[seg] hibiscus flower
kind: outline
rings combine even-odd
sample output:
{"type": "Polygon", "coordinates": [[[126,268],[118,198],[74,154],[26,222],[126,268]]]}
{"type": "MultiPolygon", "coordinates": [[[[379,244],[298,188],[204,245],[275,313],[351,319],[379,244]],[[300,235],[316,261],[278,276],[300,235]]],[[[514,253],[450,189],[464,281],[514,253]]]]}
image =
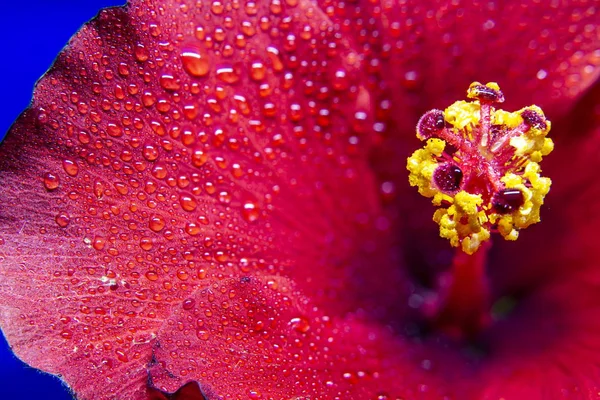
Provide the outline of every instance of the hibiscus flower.
{"type": "Polygon", "coordinates": [[[598,328],[594,318],[600,309],[595,258],[598,184],[596,179],[599,114],[597,81],[600,50],[595,3],[491,2],[462,5],[457,2],[313,2],[297,0],[258,2],[132,0],[127,7],[105,10],[77,34],[36,88],[33,104],[18,120],[0,148],[0,324],[16,355],[34,367],[62,377],[80,399],[216,398],[475,399],[595,398],[598,394],[598,328]],[[556,148],[544,163],[544,173],[555,181],[541,211],[542,221],[523,232],[517,242],[495,241],[470,256],[457,252],[438,235],[429,205],[407,184],[406,159],[419,145],[414,125],[428,109],[442,109],[461,99],[472,81],[499,82],[506,98],[503,108],[513,111],[536,103],[551,122],[556,148]]]}

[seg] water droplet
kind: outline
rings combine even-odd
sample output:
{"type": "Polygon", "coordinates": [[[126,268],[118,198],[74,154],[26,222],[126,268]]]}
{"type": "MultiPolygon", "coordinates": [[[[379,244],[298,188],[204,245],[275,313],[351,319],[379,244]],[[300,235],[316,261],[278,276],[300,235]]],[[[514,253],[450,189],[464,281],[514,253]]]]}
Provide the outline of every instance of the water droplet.
{"type": "Polygon", "coordinates": [[[62,332],[61,330],[60,336],[64,339],[71,339],[73,335],[72,331],[68,330],[63,330],[62,332]]]}
{"type": "Polygon", "coordinates": [[[195,300],[191,298],[187,298],[189,299],[185,299],[182,304],[182,308],[185,310],[190,310],[194,308],[195,304],[195,300]]]}
{"type": "Polygon", "coordinates": [[[250,71],[250,76],[253,80],[258,81],[260,81],[264,79],[266,75],[266,68],[264,64],[262,62],[256,61],[251,64],[250,71]]]}
{"type": "Polygon", "coordinates": [[[75,176],[78,174],[79,168],[76,162],[71,160],[66,159],[62,161],[63,168],[67,174],[71,176],[75,176]]]}
{"type": "Polygon", "coordinates": [[[291,319],[290,322],[290,326],[297,332],[301,333],[305,333],[309,331],[310,329],[310,322],[306,317],[302,316],[300,317],[296,317],[291,319]]]}
{"type": "Polygon", "coordinates": [[[177,274],[177,278],[183,281],[187,280],[189,278],[189,274],[184,270],[178,270],[176,276],[177,274]]]}
{"type": "Polygon", "coordinates": [[[217,78],[226,83],[233,84],[239,81],[240,77],[238,73],[233,66],[229,65],[224,65],[219,67],[216,72],[217,78]]]}
{"type": "Polygon", "coordinates": [[[177,79],[173,74],[165,73],[160,76],[159,81],[160,85],[166,90],[172,91],[177,90],[181,87],[177,79]]]}
{"type": "Polygon", "coordinates": [[[197,202],[194,196],[193,196],[189,194],[181,194],[180,197],[180,201],[181,207],[186,211],[190,211],[188,212],[194,211],[197,207],[197,202]]]}
{"type": "Polygon", "coordinates": [[[127,355],[124,350],[120,349],[115,350],[115,352],[117,356],[117,359],[122,362],[128,362],[129,360],[127,355]]]}
{"type": "Polygon", "coordinates": [[[205,76],[209,73],[210,69],[210,64],[206,56],[201,55],[200,52],[189,50],[185,51],[181,54],[181,58],[184,70],[192,76],[201,77],[205,76]]]}
{"type": "Polygon", "coordinates": [[[208,331],[204,330],[197,330],[197,332],[196,333],[198,338],[205,341],[209,339],[210,335],[208,331]]]}
{"type": "Polygon", "coordinates": [[[230,193],[226,191],[221,191],[220,193],[219,191],[218,199],[221,203],[225,204],[229,204],[230,203],[232,198],[230,193]]]}
{"type": "Polygon", "coordinates": [[[242,211],[242,215],[244,219],[248,222],[252,222],[256,221],[259,217],[260,213],[257,205],[253,202],[247,202],[243,204],[242,211]]]}
{"type": "Polygon", "coordinates": [[[43,179],[43,183],[46,189],[50,191],[58,188],[60,183],[60,180],[58,176],[52,173],[49,172],[44,175],[43,179]]]}
{"type": "Polygon", "coordinates": [[[163,217],[159,215],[155,215],[150,218],[149,224],[149,228],[153,231],[155,232],[159,232],[165,227],[166,223],[163,217]]]}
{"type": "Polygon", "coordinates": [[[110,136],[115,137],[121,137],[123,134],[123,132],[120,126],[116,124],[112,123],[109,123],[107,126],[107,132],[110,136]]]}
{"type": "Polygon", "coordinates": [[[279,50],[273,46],[269,46],[266,50],[267,50],[268,56],[271,62],[274,71],[278,72],[282,71],[284,67],[279,54],[279,50]]]}
{"type": "Polygon", "coordinates": [[[99,251],[103,249],[106,243],[106,239],[100,236],[96,236],[93,241],[92,244],[92,246],[94,249],[99,251]]]}
{"type": "Polygon", "coordinates": [[[140,239],[140,246],[143,250],[147,251],[151,250],[153,246],[151,238],[147,237],[144,237],[140,239]]]}
{"type": "Polygon", "coordinates": [[[192,154],[191,158],[192,164],[196,167],[200,167],[206,163],[208,159],[208,155],[203,151],[199,149],[195,149],[192,154]]]}
{"type": "Polygon", "coordinates": [[[59,226],[63,228],[67,227],[70,222],[70,219],[68,215],[64,213],[60,213],[55,217],[55,221],[59,226]]]}
{"type": "Polygon", "coordinates": [[[340,91],[346,90],[349,86],[349,82],[346,71],[343,69],[338,69],[335,73],[334,78],[332,84],[333,89],[340,91]]]}
{"type": "Polygon", "coordinates": [[[149,161],[155,161],[159,156],[159,152],[157,147],[153,145],[145,145],[142,151],[142,154],[145,159],[149,161]]]}
{"type": "Polygon", "coordinates": [[[145,275],[147,279],[151,281],[155,281],[158,280],[158,274],[154,271],[147,271],[145,275]]]}
{"type": "Polygon", "coordinates": [[[141,62],[145,62],[148,58],[149,54],[146,48],[141,44],[137,44],[135,49],[134,52],[136,59],[141,62]]]}
{"type": "Polygon", "coordinates": [[[192,236],[195,236],[201,233],[201,230],[198,224],[194,222],[191,222],[187,224],[185,228],[186,233],[192,236]]]}

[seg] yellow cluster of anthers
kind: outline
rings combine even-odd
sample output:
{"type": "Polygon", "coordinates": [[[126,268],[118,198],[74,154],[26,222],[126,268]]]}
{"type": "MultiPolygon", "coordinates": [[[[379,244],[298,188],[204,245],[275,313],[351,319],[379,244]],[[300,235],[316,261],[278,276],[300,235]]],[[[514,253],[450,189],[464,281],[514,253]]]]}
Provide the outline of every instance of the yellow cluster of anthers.
{"type": "Polygon", "coordinates": [[[418,188],[419,193],[431,199],[437,208],[432,219],[440,225],[440,235],[450,240],[451,246],[460,247],[466,254],[473,254],[483,242],[489,239],[492,232],[499,232],[506,240],[516,240],[520,230],[540,221],[540,208],[551,185],[551,180],[541,176],[539,162],[554,149],[552,140],[546,137],[550,129],[550,122],[546,120],[541,109],[536,106],[527,107],[515,112],[496,110],[494,104],[504,102],[504,97],[496,83],[481,84],[477,82],[470,85],[467,95],[472,101],[458,101],[444,110],[431,110],[422,117],[417,128],[417,137],[426,142],[424,147],[415,151],[408,159],[409,184],[418,188]]]}

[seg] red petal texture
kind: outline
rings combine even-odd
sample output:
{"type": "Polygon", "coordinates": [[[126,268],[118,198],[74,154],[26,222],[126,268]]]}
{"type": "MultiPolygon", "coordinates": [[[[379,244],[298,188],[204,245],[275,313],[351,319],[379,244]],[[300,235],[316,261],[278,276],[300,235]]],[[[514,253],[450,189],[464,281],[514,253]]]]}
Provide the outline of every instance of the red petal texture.
{"type": "Polygon", "coordinates": [[[133,0],[126,8],[107,9],[78,33],[38,85],[32,106],[18,120],[0,150],[0,323],[16,354],[31,365],[63,377],[80,399],[215,398],[498,398],[517,399],[571,392],[583,396],[595,387],[597,351],[593,318],[600,301],[594,290],[594,219],[598,185],[589,156],[571,166],[582,173],[560,173],[573,151],[598,147],[597,88],[566,114],[598,75],[600,56],[594,2],[490,2],[462,5],[458,2],[313,3],[297,0],[262,3],[133,0]],[[404,159],[414,143],[414,125],[420,112],[461,99],[472,80],[500,82],[511,108],[537,103],[559,119],[556,136],[570,150],[556,153],[556,177],[574,177],[559,186],[547,230],[540,228],[512,248],[503,245],[489,268],[498,296],[521,294],[538,285],[535,296],[520,295],[518,312],[486,334],[490,354],[481,361],[435,335],[416,339],[409,298],[419,284],[431,285],[436,271],[449,265],[446,244],[437,240],[430,209],[405,184],[404,159]],[[577,350],[591,349],[593,356],[562,359],[576,341],[586,343],[577,350]],[[561,257],[541,256],[548,241],[561,249],[561,257]],[[583,206],[563,213],[573,191],[583,206]],[[576,136],[570,132],[573,115],[583,124],[576,136]],[[552,279],[539,278],[551,262],[552,279]],[[588,369],[570,373],[583,358],[588,369]],[[546,342],[538,339],[541,328],[551,333],[546,342]],[[586,183],[590,195],[578,191],[586,183]],[[566,271],[566,261],[578,268],[566,271]],[[571,233],[565,241],[561,227],[571,233]],[[555,386],[540,384],[550,378],[555,386]],[[537,368],[553,365],[546,373],[537,368]]]}

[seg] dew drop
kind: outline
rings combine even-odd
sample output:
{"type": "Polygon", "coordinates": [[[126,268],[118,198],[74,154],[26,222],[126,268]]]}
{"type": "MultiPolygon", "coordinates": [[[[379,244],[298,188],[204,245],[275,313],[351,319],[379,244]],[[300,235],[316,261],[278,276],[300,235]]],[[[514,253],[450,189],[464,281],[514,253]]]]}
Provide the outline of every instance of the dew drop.
{"type": "Polygon", "coordinates": [[[43,177],[43,183],[45,187],[49,192],[58,188],[60,183],[60,180],[58,176],[52,173],[48,172],[43,177]]]}
{"type": "Polygon", "coordinates": [[[107,126],[107,132],[110,136],[115,137],[121,137],[123,134],[121,127],[113,123],[109,123],[107,126]]]}
{"type": "Polygon", "coordinates": [[[297,332],[301,333],[305,333],[309,331],[310,329],[310,324],[309,320],[305,317],[303,316],[299,316],[301,317],[296,317],[291,319],[290,322],[290,326],[297,332]]]}
{"type": "Polygon", "coordinates": [[[173,91],[177,90],[181,87],[176,77],[172,74],[165,73],[160,76],[159,81],[160,85],[166,90],[173,91]]]}
{"type": "Polygon", "coordinates": [[[505,214],[510,213],[516,210],[523,205],[524,201],[524,197],[522,192],[518,189],[504,189],[496,194],[493,198],[492,202],[494,208],[497,212],[501,214],[505,214]]]}
{"type": "Polygon", "coordinates": [[[60,227],[64,228],[68,226],[70,222],[70,219],[68,215],[64,213],[60,213],[55,217],[55,221],[60,227]]]}
{"type": "Polygon", "coordinates": [[[240,77],[236,71],[233,66],[227,65],[223,65],[217,69],[216,74],[217,78],[222,81],[226,83],[233,84],[239,81],[240,77]]]}
{"type": "Polygon", "coordinates": [[[189,74],[193,76],[200,77],[206,76],[210,70],[210,64],[207,58],[198,52],[189,50],[185,51],[181,54],[181,58],[184,70],[189,74]]]}
{"type": "Polygon", "coordinates": [[[191,158],[192,164],[196,167],[200,167],[206,163],[208,159],[208,155],[203,151],[199,149],[195,149],[192,154],[191,158]]]}
{"type": "Polygon", "coordinates": [[[185,310],[190,310],[194,308],[195,304],[195,300],[191,298],[188,298],[184,300],[182,304],[182,308],[185,310]]]}
{"type": "Polygon", "coordinates": [[[79,168],[76,162],[66,159],[62,161],[63,168],[67,174],[71,176],[75,176],[78,174],[79,168]]]}
{"type": "Polygon", "coordinates": [[[145,145],[142,151],[142,154],[145,159],[149,161],[155,161],[159,156],[159,152],[156,146],[152,145],[145,145]]]}
{"type": "Polygon", "coordinates": [[[124,350],[120,349],[115,350],[115,352],[117,356],[117,359],[122,362],[128,362],[129,360],[127,355],[124,350]]]}
{"type": "Polygon", "coordinates": [[[242,209],[242,216],[246,222],[252,222],[256,221],[259,217],[260,213],[257,205],[253,202],[247,202],[243,204],[242,209]]]}
{"type": "Polygon", "coordinates": [[[343,69],[338,69],[335,73],[334,78],[332,84],[333,89],[338,91],[342,91],[347,89],[349,85],[349,80],[346,71],[343,69]]]}
{"type": "Polygon", "coordinates": [[[135,49],[134,52],[136,59],[141,62],[145,62],[149,57],[149,54],[147,49],[141,44],[137,44],[135,49]]]}
{"type": "Polygon", "coordinates": [[[195,210],[197,207],[197,202],[195,198],[192,195],[188,194],[181,194],[180,197],[180,204],[183,209],[190,212],[195,210]]]}
{"type": "Polygon", "coordinates": [[[266,69],[265,65],[261,62],[256,62],[252,63],[250,69],[250,78],[256,81],[260,81],[264,79],[266,75],[266,69]]]}
{"type": "Polygon", "coordinates": [[[96,236],[93,241],[92,243],[92,247],[96,250],[100,251],[101,250],[105,247],[106,241],[106,239],[100,236],[96,236]]]}
{"type": "Polygon", "coordinates": [[[177,278],[183,281],[185,281],[189,278],[189,274],[184,270],[178,270],[176,276],[177,274],[177,278]]]}
{"type": "Polygon", "coordinates": [[[61,330],[60,336],[64,339],[71,339],[73,337],[73,333],[69,330],[63,330],[62,332],[61,330]]]}
{"type": "Polygon", "coordinates": [[[155,281],[158,280],[158,274],[154,271],[147,271],[145,275],[147,279],[151,281],[155,281]]]}
{"type": "Polygon", "coordinates": [[[232,198],[230,193],[226,191],[221,191],[220,193],[219,191],[218,200],[223,204],[228,204],[230,203],[232,198]]]}
{"type": "Polygon", "coordinates": [[[197,330],[197,332],[196,333],[198,338],[205,341],[209,339],[210,335],[208,331],[204,330],[197,330]]]}
{"type": "Polygon", "coordinates": [[[190,222],[186,224],[185,231],[187,234],[191,236],[195,236],[201,233],[201,230],[198,224],[194,222],[190,222]]]}
{"type": "Polygon", "coordinates": [[[151,238],[147,237],[144,237],[140,239],[140,246],[143,250],[147,251],[151,250],[153,246],[151,238]]]}
{"type": "Polygon", "coordinates": [[[149,228],[153,231],[156,232],[159,232],[165,227],[166,223],[163,217],[158,215],[155,215],[150,218],[149,224],[149,228]]]}

